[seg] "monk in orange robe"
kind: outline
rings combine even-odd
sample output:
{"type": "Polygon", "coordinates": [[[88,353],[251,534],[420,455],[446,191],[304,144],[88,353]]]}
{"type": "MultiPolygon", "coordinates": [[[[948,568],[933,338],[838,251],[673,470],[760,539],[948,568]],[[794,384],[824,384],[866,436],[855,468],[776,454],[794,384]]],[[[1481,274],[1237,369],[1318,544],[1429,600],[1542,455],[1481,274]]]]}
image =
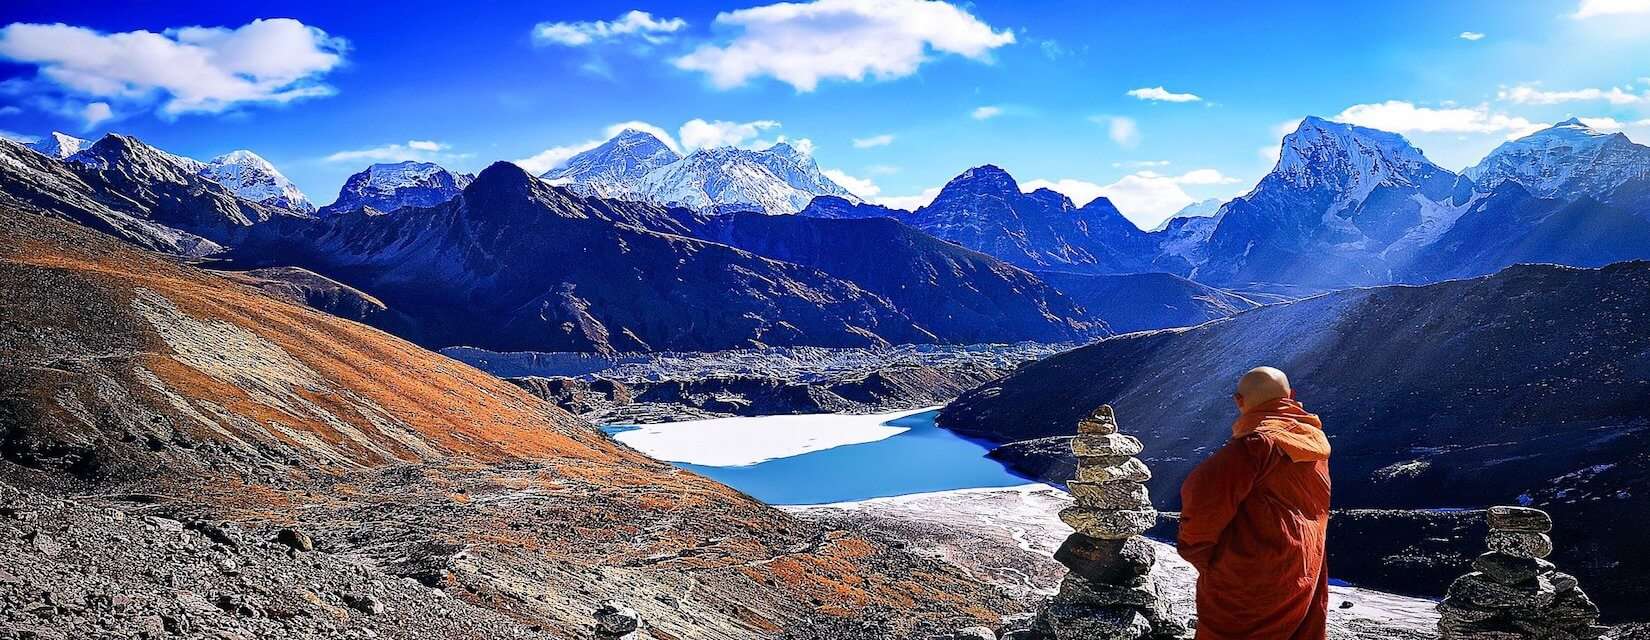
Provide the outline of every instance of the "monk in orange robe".
{"type": "Polygon", "coordinates": [[[1198,640],[1324,640],[1328,599],[1325,543],[1331,487],[1328,466],[1330,447],[1319,419],[1295,400],[1286,375],[1274,368],[1261,367],[1244,374],[1233,397],[1241,414],[1232,427],[1232,439],[1192,472],[1182,487],[1182,513],[1178,537],[1178,552],[1199,571],[1197,586],[1198,640]]]}

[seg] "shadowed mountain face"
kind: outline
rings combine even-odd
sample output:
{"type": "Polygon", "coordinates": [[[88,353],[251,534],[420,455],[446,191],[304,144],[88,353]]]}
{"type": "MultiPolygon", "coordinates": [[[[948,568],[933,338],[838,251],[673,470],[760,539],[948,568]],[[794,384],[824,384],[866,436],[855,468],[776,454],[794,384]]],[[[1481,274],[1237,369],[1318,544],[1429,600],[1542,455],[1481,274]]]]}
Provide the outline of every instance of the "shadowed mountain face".
{"type": "Polygon", "coordinates": [[[1225,317],[1256,307],[1258,303],[1245,297],[1166,273],[1117,274],[1078,274],[1041,271],[1037,276],[1079,304],[1091,314],[1101,319],[1114,331],[1120,333],[1143,330],[1190,326],[1225,317]]]}
{"type": "Polygon", "coordinates": [[[1028,340],[1062,342],[1104,333],[1105,325],[1092,321],[1075,303],[1028,272],[989,256],[928,236],[892,219],[824,219],[795,216],[764,216],[747,214],[704,218],[692,232],[696,236],[783,261],[809,266],[851,281],[892,302],[921,327],[949,342],[970,343],[1028,340]]]}
{"type": "MultiPolygon", "coordinates": [[[[939,415],[943,427],[1001,442],[1067,434],[1074,421],[1097,404],[1112,403],[1147,445],[1160,507],[1175,508],[1178,485],[1192,467],[1225,441],[1234,414],[1229,395],[1238,377],[1251,366],[1273,365],[1289,373],[1305,406],[1322,416],[1335,451],[1333,462],[1337,508],[1385,507],[1402,508],[1469,507],[1532,500],[1561,514],[1559,520],[1601,525],[1618,513],[1646,511],[1644,492],[1630,486],[1591,486],[1589,501],[1572,504],[1547,490],[1600,465],[1616,465],[1643,455],[1650,439],[1650,298],[1650,263],[1632,261],[1592,270],[1550,266],[1518,266],[1488,277],[1415,287],[1392,286],[1337,292],[1291,303],[1262,307],[1194,328],[1119,336],[1044,360],[958,398],[939,415]]],[[[1641,536],[1619,537],[1629,526],[1575,533],[1564,545],[1601,551],[1603,562],[1621,561],[1642,549],[1641,536]]],[[[1587,561],[1599,575],[1618,575],[1595,558],[1587,561]]]]}
{"type": "Polygon", "coordinates": [[[142,247],[185,256],[209,255],[223,251],[224,246],[239,240],[251,226],[279,218],[299,218],[304,214],[241,200],[223,186],[196,174],[203,165],[167,154],[132,138],[110,134],[72,157],[72,162],[59,161],[9,140],[0,140],[0,200],[51,213],[123,239],[142,247]]]}
{"type": "Polygon", "coordinates": [[[265,229],[240,247],[237,256],[250,264],[304,266],[372,294],[417,323],[411,335],[427,346],[469,345],[498,350],[587,351],[709,350],[775,344],[812,344],[820,346],[866,346],[937,340],[882,298],[818,270],[764,258],[725,246],[659,231],[682,228],[670,211],[642,204],[582,199],[532,178],[513,165],[499,162],[482,173],[458,198],[436,207],[377,215],[361,212],[265,229]]]}
{"type": "MultiPolygon", "coordinates": [[[[10,512],[37,514],[33,546],[0,545],[5,567],[62,593],[109,588],[130,596],[129,611],[187,620],[196,632],[257,627],[267,637],[329,638],[324,622],[371,628],[393,637],[580,638],[598,602],[613,597],[631,604],[661,637],[769,638],[780,627],[805,634],[819,620],[849,623],[866,616],[898,618],[899,634],[930,635],[937,624],[989,621],[1012,605],[939,561],[922,559],[878,539],[810,526],[727,488],[616,445],[592,427],[500,380],[376,330],[312,310],[64,222],[5,208],[0,214],[0,365],[0,499],[10,512]],[[297,555],[269,542],[283,526],[312,535],[317,550],[297,555]],[[219,615],[214,601],[271,616],[219,615]],[[440,616],[428,616],[431,588],[443,590],[440,616]],[[83,544],[120,541],[104,552],[84,553],[83,544]],[[364,593],[393,615],[369,615],[364,593]],[[653,596],[691,592],[677,602],[653,596]]],[[[100,608],[78,606],[62,620],[79,620],[100,608]]]]}

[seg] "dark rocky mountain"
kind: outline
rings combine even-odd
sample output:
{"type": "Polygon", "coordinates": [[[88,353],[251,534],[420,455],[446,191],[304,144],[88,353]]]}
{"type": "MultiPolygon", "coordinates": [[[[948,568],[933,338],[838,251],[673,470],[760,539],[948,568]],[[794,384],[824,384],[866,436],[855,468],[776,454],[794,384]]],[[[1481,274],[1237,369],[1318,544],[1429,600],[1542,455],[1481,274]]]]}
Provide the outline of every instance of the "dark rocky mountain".
{"type": "Polygon", "coordinates": [[[1276,282],[1334,287],[1392,282],[1392,264],[1402,264],[1410,252],[1426,244],[1429,235],[1443,231],[1465,199],[1459,177],[1427,160],[1422,153],[1397,134],[1309,117],[1284,139],[1278,164],[1252,191],[1225,204],[1208,242],[1205,258],[1192,273],[1192,279],[1215,284],[1236,285],[1254,282],[1276,282]]]}
{"type": "Polygon", "coordinates": [[[1626,260],[1650,258],[1650,199],[1639,200],[1625,194],[1606,204],[1587,194],[1574,199],[1542,198],[1528,191],[1521,182],[1506,179],[1491,193],[1473,201],[1448,229],[1398,272],[1402,280],[1421,282],[1486,274],[1517,263],[1553,263],[1589,268],[1626,260]]]}
{"type": "Polygon", "coordinates": [[[939,560],[922,558],[884,537],[805,523],[723,486],[619,446],[590,425],[496,378],[371,328],[327,315],[51,217],[0,208],[0,213],[0,435],[0,621],[25,637],[144,634],[158,636],[331,638],[370,631],[386,637],[582,639],[599,602],[614,598],[636,609],[654,637],[766,638],[781,630],[799,637],[821,637],[874,620],[894,637],[927,637],[962,624],[990,623],[1016,606],[1004,596],[939,560]]]}
{"type": "Polygon", "coordinates": [[[1077,208],[1069,198],[1046,188],[1023,194],[1013,177],[996,166],[986,165],[967,170],[946,184],[933,202],[911,214],[874,205],[856,205],[836,199],[820,198],[800,215],[827,218],[860,218],[893,217],[931,235],[998,257],[1005,261],[1030,270],[1058,270],[1094,273],[1126,273],[1150,270],[1154,244],[1150,237],[1131,223],[1104,197],[1077,208]]]}
{"type": "Polygon", "coordinates": [[[406,207],[431,207],[448,201],[457,196],[473,179],[471,175],[452,172],[434,163],[413,161],[374,164],[348,178],[335,201],[320,210],[320,215],[327,216],[367,208],[377,212],[387,212],[406,207]]]}
{"type": "Polygon", "coordinates": [[[183,256],[210,255],[239,240],[253,226],[274,219],[301,219],[306,214],[244,201],[222,186],[197,174],[201,164],[160,151],[131,137],[111,134],[63,162],[41,154],[9,140],[0,140],[0,198],[88,226],[143,247],[183,256]]]}
{"type": "MultiPolygon", "coordinates": [[[[1279,366],[1291,375],[1301,400],[1324,418],[1335,452],[1336,507],[1423,509],[1528,502],[1553,511],[1560,521],[1578,523],[1565,542],[1577,555],[1556,560],[1612,585],[1610,606],[1638,607],[1650,591],[1650,583],[1629,578],[1647,574],[1642,536],[1650,495],[1630,485],[1611,485],[1597,470],[1630,464],[1650,447],[1650,297],[1650,262],[1628,262],[1591,270],[1538,264],[1517,266],[1491,276],[1419,286],[1393,286],[1341,291],[1291,303],[1265,306],[1189,329],[1118,336],[1024,367],[1000,381],[966,393],[942,411],[940,424],[959,432],[1003,442],[1067,435],[1071,424],[1091,407],[1111,402],[1147,444],[1159,507],[1173,509],[1185,473],[1225,439],[1232,418],[1230,389],[1241,372],[1258,365],[1279,366]],[[1589,499],[1550,489],[1584,482],[1589,499]]],[[[1443,585],[1409,585],[1407,589],[1431,593],[1443,585]]]]}
{"type": "Polygon", "coordinates": [[[1082,274],[1055,272],[1041,272],[1036,275],[1064,294],[1119,333],[1134,331],[1189,326],[1228,316],[1259,306],[1257,302],[1238,294],[1205,285],[1168,273],[1108,274],[1082,274]]]}
{"type": "Polygon", "coordinates": [[[952,343],[1009,342],[1023,340],[1064,342],[1106,333],[1105,325],[1094,321],[1077,304],[1030,273],[992,257],[931,237],[890,218],[826,219],[798,216],[731,215],[700,218],[693,235],[774,259],[815,268],[858,285],[885,298],[925,330],[952,343]]]}
{"type": "Polygon", "coordinates": [[[247,266],[301,265],[367,292],[417,323],[409,335],[428,347],[469,345],[498,350],[585,351],[707,350],[776,344],[862,346],[939,340],[879,296],[815,269],[769,259],[723,245],[652,230],[678,228],[671,211],[643,204],[584,199],[534,179],[512,164],[496,162],[454,200],[432,208],[404,208],[388,214],[357,212],[265,229],[234,254],[247,266]]]}

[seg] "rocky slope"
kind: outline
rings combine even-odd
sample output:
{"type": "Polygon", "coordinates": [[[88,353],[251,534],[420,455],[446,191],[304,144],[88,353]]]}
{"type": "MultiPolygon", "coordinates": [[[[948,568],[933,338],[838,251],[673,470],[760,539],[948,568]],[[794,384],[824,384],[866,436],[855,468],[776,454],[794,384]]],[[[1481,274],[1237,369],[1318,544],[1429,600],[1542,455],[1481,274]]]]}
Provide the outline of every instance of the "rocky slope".
{"type": "Polygon", "coordinates": [[[1144,330],[1188,326],[1231,315],[1258,306],[1257,302],[1240,295],[1198,283],[1167,273],[1111,274],[1081,274],[1054,272],[1039,272],[1037,276],[1073,300],[1117,333],[1144,330]]]}
{"type": "Polygon", "coordinates": [[[436,206],[454,198],[474,179],[472,175],[452,172],[434,163],[413,161],[374,164],[348,178],[335,201],[321,210],[320,215],[328,216],[367,208],[375,212],[388,212],[407,207],[419,208],[436,206]]]}
{"type": "Polygon", "coordinates": [[[743,249],[762,256],[811,267],[853,282],[887,299],[925,330],[960,343],[1006,342],[1020,340],[1064,342],[1108,332],[1103,324],[1093,321],[1075,302],[1029,273],[994,258],[926,235],[894,220],[884,218],[841,220],[804,217],[739,214],[703,218],[689,231],[697,237],[743,249]]]}
{"type": "Polygon", "coordinates": [[[942,563],[913,557],[886,540],[807,525],[693,474],[682,472],[617,445],[581,421],[491,376],[366,327],[325,315],[46,216],[0,209],[0,291],[0,407],[0,552],[6,556],[0,590],[15,626],[59,635],[73,628],[168,626],[190,634],[249,633],[318,638],[374,632],[393,637],[580,637],[598,601],[616,597],[643,612],[646,638],[755,638],[783,631],[806,637],[810,628],[852,629],[855,620],[897,613],[902,632],[992,618],[1007,602],[942,563]],[[316,551],[291,555],[262,541],[313,539],[316,551]]]}
{"type": "Polygon", "coordinates": [[[8,140],[0,140],[0,199],[76,222],[146,248],[184,256],[203,256],[222,252],[227,245],[239,240],[252,226],[278,218],[297,218],[303,214],[241,200],[223,186],[197,175],[203,165],[161,151],[132,138],[111,134],[62,162],[8,140]]]}
{"type": "Polygon", "coordinates": [[[1170,509],[1179,483],[1190,468],[1223,440],[1231,415],[1229,389],[1241,372],[1264,363],[1289,371],[1306,406],[1323,416],[1335,447],[1336,507],[1437,508],[1514,502],[1523,497],[1584,529],[1567,534],[1590,556],[1564,559],[1593,581],[1621,587],[1602,597],[1627,612],[1650,586],[1629,577],[1642,574],[1640,537],[1624,533],[1637,524],[1616,524],[1644,498],[1631,486],[1595,485],[1591,500],[1569,504],[1543,497],[1546,488],[1601,465],[1621,465],[1644,453],[1650,434],[1650,417],[1642,400],[1650,394],[1650,306],[1639,292],[1650,285],[1650,263],[1634,262],[1593,269],[1522,265],[1488,277],[1416,287],[1381,287],[1338,292],[1287,304],[1265,306],[1193,328],[1118,336],[1026,366],[1000,381],[965,394],[940,413],[941,425],[1001,442],[1061,435],[1085,410],[1109,401],[1135,425],[1153,453],[1153,493],[1170,509]]]}

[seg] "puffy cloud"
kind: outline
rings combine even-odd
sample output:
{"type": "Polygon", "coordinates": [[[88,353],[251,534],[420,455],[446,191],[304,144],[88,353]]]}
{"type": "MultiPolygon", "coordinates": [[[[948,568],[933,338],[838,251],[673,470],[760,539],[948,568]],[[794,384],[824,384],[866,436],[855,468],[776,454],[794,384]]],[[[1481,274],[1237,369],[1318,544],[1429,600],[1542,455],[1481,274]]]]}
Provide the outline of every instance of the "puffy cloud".
{"type": "Polygon", "coordinates": [[[880,193],[880,188],[870,179],[854,177],[838,169],[826,169],[821,172],[831,180],[861,198],[870,199],[880,193]]]}
{"type": "Polygon", "coordinates": [[[1469,41],[1476,41],[1481,40],[1487,36],[1483,32],[1463,31],[1457,36],[1461,39],[1469,41]]]}
{"type": "Polygon", "coordinates": [[[740,86],[757,77],[770,76],[803,92],[814,91],[821,80],[893,79],[910,75],[923,63],[932,59],[930,52],[958,55],[978,61],[989,61],[991,50],[1015,42],[1013,31],[998,31],[962,9],[947,2],[922,0],[816,0],[812,2],[784,2],[717,14],[715,23],[740,33],[723,45],[705,44],[672,62],[681,69],[706,73],[714,87],[725,88],[740,86]]]}
{"type": "Polygon", "coordinates": [[[1572,16],[1577,19],[1584,19],[1593,17],[1609,15],[1638,14],[1650,13],[1650,0],[1581,0],[1577,10],[1572,16]]]}
{"type": "Polygon", "coordinates": [[[1202,101],[1201,97],[1191,93],[1177,93],[1168,91],[1162,86],[1147,88],[1139,88],[1128,91],[1126,95],[1142,100],[1181,103],[1202,101]]]}
{"type": "Polygon", "coordinates": [[[1578,119],[1585,125],[1590,128],[1601,131],[1621,131],[1631,128],[1643,128],[1650,127],[1650,118],[1624,122],[1611,117],[1579,117],[1578,119]]]}
{"type": "Polygon", "coordinates": [[[90,129],[103,122],[112,119],[115,115],[110,105],[105,102],[94,102],[85,105],[81,110],[80,115],[84,122],[84,129],[90,129]]]}
{"type": "Polygon", "coordinates": [[[1024,182],[1021,188],[1029,192],[1041,188],[1048,188],[1066,195],[1080,206],[1102,196],[1108,198],[1126,218],[1142,229],[1153,229],[1196,200],[1182,189],[1182,185],[1208,185],[1237,183],[1237,179],[1227,176],[1214,169],[1198,169],[1177,176],[1161,175],[1147,170],[1127,175],[1112,183],[1104,185],[1073,179],[1048,180],[1038,179],[1024,182]]]}
{"type": "Polygon", "coordinates": [[[861,149],[871,148],[889,145],[893,142],[894,138],[893,134],[881,134],[863,138],[856,138],[851,141],[854,148],[861,149]]]}
{"type": "MultiPolygon", "coordinates": [[[[182,27],[158,33],[142,30],[109,34],[71,25],[14,23],[0,29],[0,58],[37,66],[39,81],[67,94],[109,101],[146,105],[159,100],[161,115],[220,112],[242,104],[281,103],[333,94],[335,90],[321,82],[321,77],[341,64],[348,43],[294,19],[259,19],[234,29],[215,27],[182,27]]],[[[102,112],[101,108],[82,116],[95,116],[102,112]]]]}
{"type": "Polygon", "coordinates": [[[1129,117],[1115,116],[1093,116],[1089,120],[1106,127],[1108,136],[1114,143],[1126,148],[1132,148],[1138,144],[1141,138],[1137,122],[1129,117]]]}
{"type": "Polygon", "coordinates": [[[1139,168],[1162,167],[1172,163],[1167,160],[1137,160],[1135,161],[1128,161],[1112,162],[1113,168],[1139,168]]]}
{"type": "Polygon", "coordinates": [[[399,162],[411,160],[418,161],[435,161],[467,158],[470,154],[449,153],[450,146],[443,143],[426,140],[410,140],[405,143],[392,143],[368,148],[340,151],[326,156],[323,160],[330,163],[368,162],[377,163],[399,162]]]}
{"type": "Polygon", "coordinates": [[[535,44],[577,47],[604,41],[635,37],[653,44],[659,44],[669,39],[670,35],[686,27],[688,22],[680,18],[660,19],[645,11],[632,10],[611,21],[602,20],[574,22],[540,22],[532,28],[532,37],[535,44]]]}
{"type": "Polygon", "coordinates": [[[1624,88],[1614,87],[1608,89],[1588,88],[1564,91],[1544,91],[1532,86],[1521,85],[1510,88],[1502,88],[1497,95],[1498,99],[1520,104],[1548,105],[1581,101],[1604,101],[1614,105],[1623,105],[1643,103],[1650,103],[1650,92],[1635,94],[1624,88]]]}
{"type": "Polygon", "coordinates": [[[742,123],[719,120],[709,122],[696,118],[683,124],[679,130],[681,144],[688,148],[698,148],[724,146],[738,146],[756,138],[763,130],[780,127],[780,122],[772,120],[760,120],[742,123]]]}
{"type": "Polygon", "coordinates": [[[1408,102],[1394,100],[1381,103],[1353,105],[1332,119],[1336,121],[1400,133],[1501,133],[1514,138],[1545,127],[1521,117],[1491,112],[1486,106],[1437,108],[1421,107],[1408,102]]]}
{"type": "Polygon", "coordinates": [[[973,119],[980,120],[986,120],[1001,115],[1003,111],[1002,107],[988,105],[975,108],[970,114],[973,119]]]}
{"type": "Polygon", "coordinates": [[[894,196],[883,196],[870,199],[874,203],[887,207],[909,211],[913,211],[929,204],[938,196],[941,191],[942,187],[930,187],[914,195],[894,196]]]}

